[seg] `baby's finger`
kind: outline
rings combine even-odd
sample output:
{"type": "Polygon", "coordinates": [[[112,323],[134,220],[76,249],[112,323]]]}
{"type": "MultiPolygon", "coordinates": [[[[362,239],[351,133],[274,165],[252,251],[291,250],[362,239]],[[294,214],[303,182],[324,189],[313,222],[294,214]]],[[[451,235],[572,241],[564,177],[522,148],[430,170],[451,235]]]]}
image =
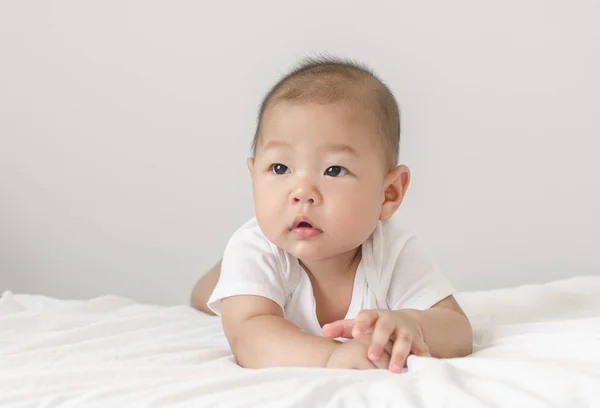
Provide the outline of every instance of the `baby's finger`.
{"type": "Polygon", "coordinates": [[[340,337],[348,338],[352,338],[352,329],[354,326],[354,319],[348,319],[344,320],[340,320],[324,325],[322,330],[324,336],[332,339],[340,337]]]}
{"type": "Polygon", "coordinates": [[[354,320],[354,326],[352,330],[352,335],[355,339],[359,337],[366,332],[366,330],[370,327],[376,322],[378,318],[378,314],[376,310],[362,310],[357,316],[354,320]]]}
{"type": "Polygon", "coordinates": [[[393,341],[389,340],[384,349],[385,353],[386,353],[391,356],[392,355],[393,347],[394,344],[393,341]]]}
{"type": "Polygon", "coordinates": [[[368,362],[369,361],[377,367],[375,368],[382,369],[389,369],[390,361],[392,353],[393,346],[393,342],[389,340],[384,349],[384,351],[379,360],[375,361],[371,361],[371,360],[367,358],[368,362]]]}
{"type": "Polygon", "coordinates": [[[412,343],[412,339],[410,335],[406,334],[402,334],[395,339],[391,357],[389,369],[393,372],[397,373],[401,372],[405,364],[407,358],[410,352],[412,343]]]}
{"type": "Polygon", "coordinates": [[[412,349],[411,350],[412,354],[418,355],[420,356],[431,357],[431,355],[429,349],[427,345],[422,337],[418,337],[413,339],[412,349]]]}
{"type": "Polygon", "coordinates": [[[366,359],[369,361],[378,369],[389,369],[390,359],[390,354],[386,352],[384,352],[378,361],[373,361],[368,358],[366,359]]]}
{"type": "Polygon", "coordinates": [[[368,357],[373,361],[377,361],[380,359],[385,347],[389,341],[391,335],[395,329],[393,322],[388,319],[384,317],[380,317],[375,324],[375,327],[373,331],[371,342],[368,353],[368,357]]]}

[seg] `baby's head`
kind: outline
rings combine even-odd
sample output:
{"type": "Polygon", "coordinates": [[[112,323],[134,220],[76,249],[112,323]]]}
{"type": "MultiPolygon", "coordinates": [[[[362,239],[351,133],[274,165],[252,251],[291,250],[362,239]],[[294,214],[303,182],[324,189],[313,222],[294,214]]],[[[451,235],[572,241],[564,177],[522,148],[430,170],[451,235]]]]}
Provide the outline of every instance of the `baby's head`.
{"type": "Polygon", "coordinates": [[[351,62],[328,59],[307,61],[282,79],[269,91],[261,106],[257,128],[253,144],[253,157],[247,161],[252,176],[256,214],[259,225],[269,240],[301,260],[318,260],[333,257],[353,251],[369,237],[376,227],[378,220],[387,220],[399,207],[409,182],[409,171],[407,166],[397,166],[400,134],[400,123],[398,106],[390,90],[370,70],[351,62]]]}

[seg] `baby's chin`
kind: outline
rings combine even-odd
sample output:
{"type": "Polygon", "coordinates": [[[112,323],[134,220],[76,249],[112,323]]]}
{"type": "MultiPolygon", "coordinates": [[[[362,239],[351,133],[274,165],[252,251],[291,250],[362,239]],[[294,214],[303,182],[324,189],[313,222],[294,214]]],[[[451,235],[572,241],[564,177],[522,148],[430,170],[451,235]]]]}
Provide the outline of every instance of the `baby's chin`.
{"type": "Polygon", "coordinates": [[[303,262],[310,263],[322,261],[330,259],[348,252],[350,249],[344,248],[340,248],[336,246],[330,246],[323,242],[306,240],[304,241],[296,242],[286,245],[282,249],[303,262]]]}
{"type": "Polygon", "coordinates": [[[294,257],[304,261],[317,261],[326,258],[329,252],[322,240],[314,239],[291,239],[288,237],[278,237],[272,241],[276,246],[294,257]]]}

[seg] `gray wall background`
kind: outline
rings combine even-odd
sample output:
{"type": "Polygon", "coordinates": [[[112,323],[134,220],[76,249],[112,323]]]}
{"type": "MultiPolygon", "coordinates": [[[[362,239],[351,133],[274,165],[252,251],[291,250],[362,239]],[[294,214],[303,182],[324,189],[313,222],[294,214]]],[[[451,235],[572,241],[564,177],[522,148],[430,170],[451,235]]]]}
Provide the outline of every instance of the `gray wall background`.
{"type": "Polygon", "coordinates": [[[600,3],[593,1],[398,1],[355,2],[306,0],[301,2],[262,1],[234,2],[112,0],[99,2],[57,1],[0,2],[0,289],[68,298],[86,298],[109,293],[160,304],[186,303],[194,282],[218,259],[230,234],[253,214],[251,188],[245,166],[259,102],[266,91],[300,57],[323,52],[364,61],[377,71],[395,91],[403,112],[401,160],[412,169],[413,181],[399,216],[429,244],[446,272],[460,290],[482,289],[599,273],[600,125],[600,3]]]}

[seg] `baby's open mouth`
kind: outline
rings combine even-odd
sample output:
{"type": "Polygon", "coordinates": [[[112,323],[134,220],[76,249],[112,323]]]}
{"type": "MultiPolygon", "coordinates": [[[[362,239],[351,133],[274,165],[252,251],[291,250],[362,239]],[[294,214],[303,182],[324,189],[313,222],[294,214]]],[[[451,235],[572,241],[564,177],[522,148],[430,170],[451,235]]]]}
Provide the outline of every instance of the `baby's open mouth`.
{"type": "Polygon", "coordinates": [[[305,216],[298,216],[294,221],[292,225],[291,232],[301,239],[308,239],[316,237],[322,233],[322,231],[315,227],[311,220],[305,216]]]}
{"type": "Polygon", "coordinates": [[[294,219],[294,221],[289,231],[293,231],[302,236],[312,236],[316,234],[321,232],[313,223],[311,219],[306,216],[299,216],[294,219]]]}

